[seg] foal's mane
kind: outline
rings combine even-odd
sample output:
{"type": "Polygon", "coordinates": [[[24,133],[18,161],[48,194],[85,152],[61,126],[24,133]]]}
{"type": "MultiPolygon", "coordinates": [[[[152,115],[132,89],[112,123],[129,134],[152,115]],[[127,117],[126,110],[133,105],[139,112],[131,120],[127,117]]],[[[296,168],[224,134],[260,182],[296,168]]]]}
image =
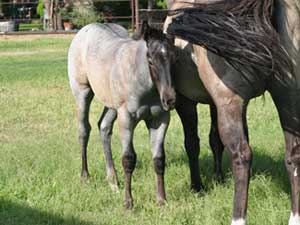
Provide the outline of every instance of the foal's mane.
{"type": "Polygon", "coordinates": [[[272,25],[271,18],[273,11],[273,0],[222,0],[209,3],[191,3],[193,7],[180,9],[169,12],[169,15],[176,16],[168,28],[167,33],[177,36],[190,42],[199,45],[224,58],[248,80],[253,80],[253,78],[260,80],[265,81],[272,76],[276,76],[280,81],[285,82],[288,73],[294,75],[292,63],[286,52],[280,43],[280,39],[278,34],[272,25]]]}
{"type": "Polygon", "coordinates": [[[143,21],[141,27],[138,31],[132,35],[132,39],[135,40],[139,40],[143,38],[147,43],[151,41],[152,40],[157,40],[162,41],[167,40],[167,36],[163,32],[161,29],[157,29],[149,25],[148,24],[145,20],[144,23],[143,21]]]}

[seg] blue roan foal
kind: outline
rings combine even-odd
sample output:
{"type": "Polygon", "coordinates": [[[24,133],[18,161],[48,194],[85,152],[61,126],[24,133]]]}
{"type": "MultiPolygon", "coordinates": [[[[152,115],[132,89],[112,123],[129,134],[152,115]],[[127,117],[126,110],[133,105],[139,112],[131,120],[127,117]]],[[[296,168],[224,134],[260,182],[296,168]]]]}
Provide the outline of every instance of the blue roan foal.
{"type": "Polygon", "coordinates": [[[133,145],[133,133],[138,121],[144,120],[149,130],[156,176],[158,201],[161,205],[165,201],[164,178],[165,157],[164,150],[164,140],[170,118],[169,110],[173,108],[175,103],[175,94],[170,73],[170,65],[173,57],[172,44],[161,31],[149,27],[147,23],[143,23],[141,30],[134,38],[129,38],[126,30],[115,24],[90,24],[81,29],[75,37],[70,46],[68,58],[68,73],[72,92],[76,99],[79,125],[79,137],[82,153],[82,168],[81,177],[89,177],[87,162],[87,146],[91,127],[89,123],[89,107],[94,95],[106,106],[98,123],[106,160],[107,177],[112,188],[118,188],[118,182],[111,151],[111,139],[113,124],[117,118],[119,129],[123,152],[122,163],[125,174],[125,207],[130,208],[134,205],[131,193],[131,177],[136,164],[136,155],[133,145]]]}

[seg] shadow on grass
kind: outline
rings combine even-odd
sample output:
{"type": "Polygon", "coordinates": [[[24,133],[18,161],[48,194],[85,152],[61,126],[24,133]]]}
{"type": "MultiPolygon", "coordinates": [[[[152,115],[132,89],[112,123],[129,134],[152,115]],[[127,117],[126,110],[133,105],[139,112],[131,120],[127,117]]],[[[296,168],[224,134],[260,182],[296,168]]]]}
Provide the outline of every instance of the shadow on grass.
{"type": "Polygon", "coordinates": [[[0,199],[0,224],[7,225],[64,225],[93,225],[91,222],[81,221],[77,218],[64,218],[58,215],[47,213],[49,212],[44,212],[28,207],[28,206],[15,203],[6,200],[0,199]]]}
{"type": "MultiPolygon", "coordinates": [[[[282,153],[282,157],[274,159],[269,155],[264,153],[266,150],[259,148],[255,147],[253,151],[253,156],[251,176],[252,179],[259,175],[264,175],[271,178],[278,188],[288,194],[290,193],[290,184],[287,172],[284,163],[284,150],[282,153]]],[[[213,158],[212,153],[203,157],[203,156],[199,159],[200,171],[202,181],[205,187],[204,192],[208,192],[213,185],[217,180],[214,174],[214,162],[213,158]]],[[[171,165],[171,164],[178,165],[189,166],[187,156],[184,151],[179,154],[167,157],[168,164],[171,165]]],[[[232,176],[228,155],[224,151],[222,166],[225,177],[225,183],[227,183],[228,178],[231,178],[232,176]]],[[[186,175],[189,176],[189,174],[186,175]]],[[[222,183],[219,184],[222,185],[222,183]]]]}
{"type": "Polygon", "coordinates": [[[252,173],[252,177],[254,177],[257,175],[264,174],[262,175],[270,176],[272,180],[272,182],[275,182],[277,187],[286,193],[290,194],[290,183],[288,178],[288,174],[284,163],[284,156],[285,152],[283,150],[282,153],[282,157],[274,159],[271,156],[264,153],[264,149],[259,148],[255,148],[253,152],[252,173]]]}

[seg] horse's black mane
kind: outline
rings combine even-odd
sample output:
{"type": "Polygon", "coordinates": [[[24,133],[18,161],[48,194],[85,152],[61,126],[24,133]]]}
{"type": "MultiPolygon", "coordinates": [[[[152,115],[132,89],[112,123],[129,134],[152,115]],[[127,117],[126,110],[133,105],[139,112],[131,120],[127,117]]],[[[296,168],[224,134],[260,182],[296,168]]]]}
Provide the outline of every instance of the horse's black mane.
{"type": "Polygon", "coordinates": [[[169,12],[170,15],[175,15],[176,17],[169,26],[167,31],[169,34],[177,36],[192,43],[200,45],[212,52],[224,58],[236,69],[241,72],[249,80],[253,80],[253,76],[261,80],[265,80],[274,74],[280,80],[284,82],[287,77],[288,72],[293,74],[293,70],[292,63],[286,52],[280,43],[280,38],[272,25],[271,18],[273,10],[273,0],[222,0],[217,2],[202,4],[195,3],[192,8],[185,8],[169,12]]]}

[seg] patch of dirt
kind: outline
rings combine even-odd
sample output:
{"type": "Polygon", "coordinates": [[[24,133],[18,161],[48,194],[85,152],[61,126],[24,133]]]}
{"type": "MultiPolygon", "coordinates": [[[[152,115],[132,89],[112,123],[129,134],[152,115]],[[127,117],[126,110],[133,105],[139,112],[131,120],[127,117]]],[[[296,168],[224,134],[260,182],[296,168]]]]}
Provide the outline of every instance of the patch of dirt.
{"type": "Polygon", "coordinates": [[[0,34],[0,41],[11,41],[9,40],[16,41],[29,41],[44,38],[70,38],[74,37],[76,33],[55,34],[53,34],[51,33],[51,34],[14,34],[0,34]]]}
{"type": "Polygon", "coordinates": [[[62,52],[66,52],[62,50],[50,49],[42,49],[38,51],[14,51],[0,52],[0,56],[18,56],[29,55],[33,55],[43,53],[49,53],[62,52]]]}

